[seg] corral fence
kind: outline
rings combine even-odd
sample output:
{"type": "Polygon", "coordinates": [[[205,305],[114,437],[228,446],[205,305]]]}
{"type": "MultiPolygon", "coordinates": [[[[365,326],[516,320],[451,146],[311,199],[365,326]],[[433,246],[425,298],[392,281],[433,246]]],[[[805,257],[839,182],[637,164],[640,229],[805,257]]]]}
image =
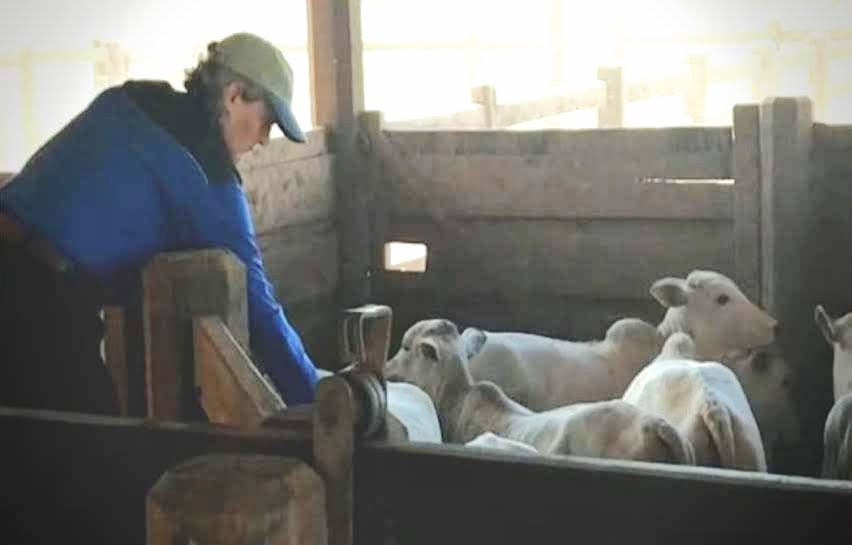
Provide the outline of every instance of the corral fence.
{"type": "MultiPolygon", "coordinates": [[[[814,364],[831,357],[812,321],[813,304],[826,301],[831,312],[852,308],[849,291],[852,171],[852,127],[815,124],[808,100],[778,98],[736,108],[733,127],[559,131],[401,131],[384,128],[379,114],[363,114],[355,153],[346,152],[322,129],[310,134],[308,146],[296,147],[280,140],[240,165],[271,278],[307,343],[330,355],[341,302],[365,298],[394,308],[395,338],[415,320],[442,315],[464,326],[528,330],[569,338],[596,337],[616,316],[635,315],[655,322],[663,314],[646,292],[658,276],[681,275],[696,267],[714,268],[731,276],[784,323],[786,348],[799,374],[801,405],[808,432],[806,452],[790,463],[791,471],[811,474],[819,459],[819,433],[830,396],[829,371],[814,364]],[[425,243],[429,252],[424,274],[384,270],[384,244],[395,239],[425,243]],[[341,202],[342,189],[355,197],[341,202]]],[[[353,504],[357,543],[472,542],[519,543],[566,537],[604,541],[664,541],[673,537],[784,538],[845,542],[852,494],[845,484],[797,477],[576,459],[517,459],[502,455],[469,452],[453,446],[437,447],[370,442],[355,448],[353,504]]],[[[144,496],[161,474],[192,455],[223,452],[270,453],[315,462],[307,429],[236,431],[230,427],[1,410],[0,422],[9,441],[4,468],[9,494],[29,538],[47,530],[45,512],[53,513],[70,535],[133,543],[144,543],[144,496]]],[[[135,323],[119,312],[118,336],[137,330],[124,365],[145,369],[162,384],[138,409],[127,394],[130,415],[188,418],[176,398],[194,379],[167,366],[195,349],[187,343],[187,306],[169,290],[185,289],[202,308],[226,321],[242,312],[236,297],[210,297],[176,261],[172,281],[148,283],[159,295],[135,323]],[[158,347],[137,337],[144,322],[168,342],[158,347]]],[[[215,331],[209,328],[207,355],[224,358],[215,331]]],[[[226,374],[207,378],[242,387],[247,383],[226,374]]],[[[230,348],[245,342],[241,328],[235,326],[230,348]]]]}

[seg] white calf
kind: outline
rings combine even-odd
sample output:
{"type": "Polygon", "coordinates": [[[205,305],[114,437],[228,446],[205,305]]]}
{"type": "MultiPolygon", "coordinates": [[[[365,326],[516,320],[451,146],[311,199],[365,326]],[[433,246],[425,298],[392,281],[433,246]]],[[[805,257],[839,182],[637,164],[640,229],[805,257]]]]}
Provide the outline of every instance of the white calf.
{"type": "Polygon", "coordinates": [[[724,365],[714,362],[699,362],[694,360],[694,344],[687,334],[678,331],[667,340],[660,355],[636,376],[625,392],[623,399],[651,413],[663,417],[675,427],[694,447],[697,464],[735,469],[765,471],[767,467],[759,430],[741,386],[733,372],[724,365]]]}
{"type": "Polygon", "coordinates": [[[824,454],[822,476],[826,478],[852,480],[852,393],[848,393],[835,402],[826,420],[824,431],[824,454]]]}
{"type": "Polygon", "coordinates": [[[499,450],[518,454],[531,455],[538,455],[539,453],[535,448],[525,443],[502,437],[490,432],[485,432],[465,444],[465,446],[493,450],[499,450]]]}
{"type": "Polygon", "coordinates": [[[475,381],[493,381],[512,399],[533,410],[541,411],[580,402],[598,401],[618,398],[639,370],[654,358],[662,346],[662,339],[655,327],[639,319],[629,318],[616,321],[608,330],[603,340],[586,342],[565,341],[532,334],[508,332],[490,332],[468,327],[462,335],[466,342],[481,345],[482,349],[470,359],[469,370],[475,381]]]}
{"type": "Polygon", "coordinates": [[[660,333],[667,338],[674,332],[681,331],[688,333],[694,341],[696,353],[695,359],[716,361],[729,351],[764,346],[774,341],[777,321],[751,302],[731,279],[715,271],[694,270],[685,279],[670,277],[657,280],[650,289],[651,295],[667,309],[664,319],[658,326],[660,333]]]}
{"type": "Polygon", "coordinates": [[[690,445],[664,419],[647,414],[620,400],[574,405],[540,413],[533,412],[508,398],[499,387],[490,382],[473,382],[468,369],[468,356],[482,347],[465,345],[453,322],[437,319],[418,322],[406,331],[399,350],[386,366],[387,379],[412,382],[424,390],[434,401],[445,440],[455,443],[467,443],[486,431],[530,445],[543,454],[561,454],[681,463],[691,463],[694,458],[690,445]]]}
{"type": "Polygon", "coordinates": [[[777,321],[751,302],[731,279],[715,271],[694,270],[685,279],[668,277],[656,281],[650,289],[652,296],[668,310],[658,328],[665,338],[679,331],[687,332],[695,342],[695,360],[719,362],[729,367],[736,375],[745,393],[763,436],[767,453],[800,440],[801,429],[792,394],[794,375],[790,365],[773,346],[777,321]]]}
{"type": "MultiPolygon", "coordinates": [[[[419,388],[412,384],[397,382],[387,382],[387,396],[388,412],[395,417],[405,427],[409,441],[418,442],[442,443],[441,429],[433,402],[429,396],[419,388]]],[[[316,369],[320,378],[331,376],[332,372],[322,369],[316,369]]]]}
{"type": "Polygon", "coordinates": [[[846,314],[842,317],[832,320],[821,305],[816,305],[815,310],[815,320],[828,343],[832,345],[834,354],[833,361],[833,382],[834,396],[835,402],[852,390],[852,312],[846,314]]]}
{"type": "Polygon", "coordinates": [[[824,431],[824,445],[823,476],[829,478],[852,480],[852,313],[848,313],[842,317],[834,320],[828,315],[822,306],[818,305],[815,309],[815,320],[826,339],[833,347],[833,388],[835,402],[826,420],[824,431]]]}

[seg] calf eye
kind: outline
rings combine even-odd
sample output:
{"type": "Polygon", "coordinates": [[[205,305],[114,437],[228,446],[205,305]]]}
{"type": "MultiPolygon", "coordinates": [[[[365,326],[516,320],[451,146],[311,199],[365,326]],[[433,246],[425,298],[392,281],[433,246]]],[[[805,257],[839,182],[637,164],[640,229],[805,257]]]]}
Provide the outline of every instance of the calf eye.
{"type": "Polygon", "coordinates": [[[752,363],[756,371],[761,372],[765,372],[769,368],[770,364],[770,359],[768,354],[764,352],[758,352],[754,357],[752,363]]]}
{"type": "Polygon", "coordinates": [[[719,305],[724,305],[728,303],[730,299],[730,297],[726,294],[721,294],[717,296],[716,301],[719,305]]]}

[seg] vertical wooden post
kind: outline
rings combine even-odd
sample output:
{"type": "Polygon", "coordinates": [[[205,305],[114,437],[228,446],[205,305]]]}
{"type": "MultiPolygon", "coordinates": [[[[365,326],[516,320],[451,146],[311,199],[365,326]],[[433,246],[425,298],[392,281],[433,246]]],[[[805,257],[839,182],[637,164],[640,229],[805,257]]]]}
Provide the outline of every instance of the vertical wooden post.
{"type": "Polygon", "coordinates": [[[606,92],[605,95],[605,105],[598,107],[598,128],[618,128],[623,126],[626,102],[626,91],[623,78],[623,69],[619,66],[614,67],[599,67],[598,72],[598,79],[604,82],[606,92]]]}
{"type": "Polygon", "coordinates": [[[351,119],[364,108],[363,66],[361,28],[361,0],[307,0],[309,31],[309,46],[311,73],[312,112],[314,125],[336,126],[344,119],[351,119]]]}
{"type": "Polygon", "coordinates": [[[812,325],[811,314],[803,304],[807,298],[806,293],[810,288],[807,276],[808,237],[812,212],[810,205],[810,158],[813,136],[813,124],[811,104],[807,98],[769,98],[760,104],[761,188],[761,300],[765,306],[783,325],[785,330],[794,336],[808,331],[812,325]]]}
{"type": "Polygon", "coordinates": [[[827,59],[826,51],[827,47],[825,38],[811,40],[810,44],[812,51],[812,56],[809,68],[809,77],[813,91],[814,111],[814,118],[818,120],[823,119],[828,100],[827,91],[828,86],[827,59]]]}
{"type": "Polygon", "coordinates": [[[761,258],[760,245],[761,208],[760,133],[759,105],[735,105],[733,113],[734,124],[733,128],[734,146],[733,150],[734,198],[734,265],[736,273],[736,281],[746,295],[753,301],[760,303],[761,258]]]}
{"type": "Polygon", "coordinates": [[[188,418],[196,407],[193,383],[193,341],[192,316],[209,315],[220,316],[236,340],[245,351],[249,351],[248,318],[245,271],[241,261],[225,250],[212,249],[188,252],[158,254],[143,270],[143,308],[148,416],[155,419],[180,420],[188,418]]]}
{"type": "Polygon", "coordinates": [[[323,482],[309,466],[300,460],[264,455],[220,455],[203,456],[187,461],[163,474],[146,495],[147,545],[254,545],[258,544],[281,545],[324,545],[328,542],[325,511],[326,494],[323,482]]]}
{"type": "Polygon", "coordinates": [[[313,444],[314,466],[325,483],[326,497],[326,513],[328,524],[328,545],[353,545],[353,459],[358,406],[355,401],[354,392],[345,379],[339,376],[331,376],[320,381],[316,391],[313,427],[313,444]]]}
{"type": "Polygon", "coordinates": [[[369,196],[368,203],[369,214],[368,219],[370,235],[370,253],[368,266],[372,272],[370,276],[370,295],[374,298],[380,295],[384,265],[384,248],[388,222],[390,191],[383,171],[381,159],[375,151],[382,137],[383,116],[381,112],[375,111],[368,111],[360,114],[359,119],[361,148],[365,165],[365,177],[369,196]]]}
{"type": "Polygon", "coordinates": [[[498,118],[496,94],[496,90],[493,86],[486,85],[475,87],[471,91],[471,98],[473,102],[479,104],[483,107],[484,125],[486,128],[493,129],[498,126],[498,118]]]}
{"type": "Polygon", "coordinates": [[[688,62],[689,70],[689,86],[686,98],[686,106],[689,116],[694,124],[701,124],[704,122],[706,107],[706,101],[708,82],[708,60],[706,56],[702,55],[689,56],[688,62]]]}
{"type": "Polygon", "coordinates": [[[366,303],[370,296],[370,237],[368,218],[368,193],[365,180],[363,155],[359,147],[359,131],[357,116],[364,108],[363,65],[360,14],[360,0],[308,0],[310,58],[314,124],[330,126],[335,154],[335,176],[337,191],[337,221],[341,263],[341,306],[356,306],[366,303]]]}

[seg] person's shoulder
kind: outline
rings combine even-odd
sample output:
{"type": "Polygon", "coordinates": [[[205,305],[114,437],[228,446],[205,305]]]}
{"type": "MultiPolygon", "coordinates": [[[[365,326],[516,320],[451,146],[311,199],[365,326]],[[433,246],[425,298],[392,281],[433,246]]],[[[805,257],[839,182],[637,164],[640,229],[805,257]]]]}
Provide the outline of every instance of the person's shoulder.
{"type": "Polygon", "coordinates": [[[127,80],[121,87],[133,100],[139,104],[143,104],[160,102],[172,102],[180,100],[184,93],[179,92],[174,89],[169,82],[153,80],[127,80]]]}

